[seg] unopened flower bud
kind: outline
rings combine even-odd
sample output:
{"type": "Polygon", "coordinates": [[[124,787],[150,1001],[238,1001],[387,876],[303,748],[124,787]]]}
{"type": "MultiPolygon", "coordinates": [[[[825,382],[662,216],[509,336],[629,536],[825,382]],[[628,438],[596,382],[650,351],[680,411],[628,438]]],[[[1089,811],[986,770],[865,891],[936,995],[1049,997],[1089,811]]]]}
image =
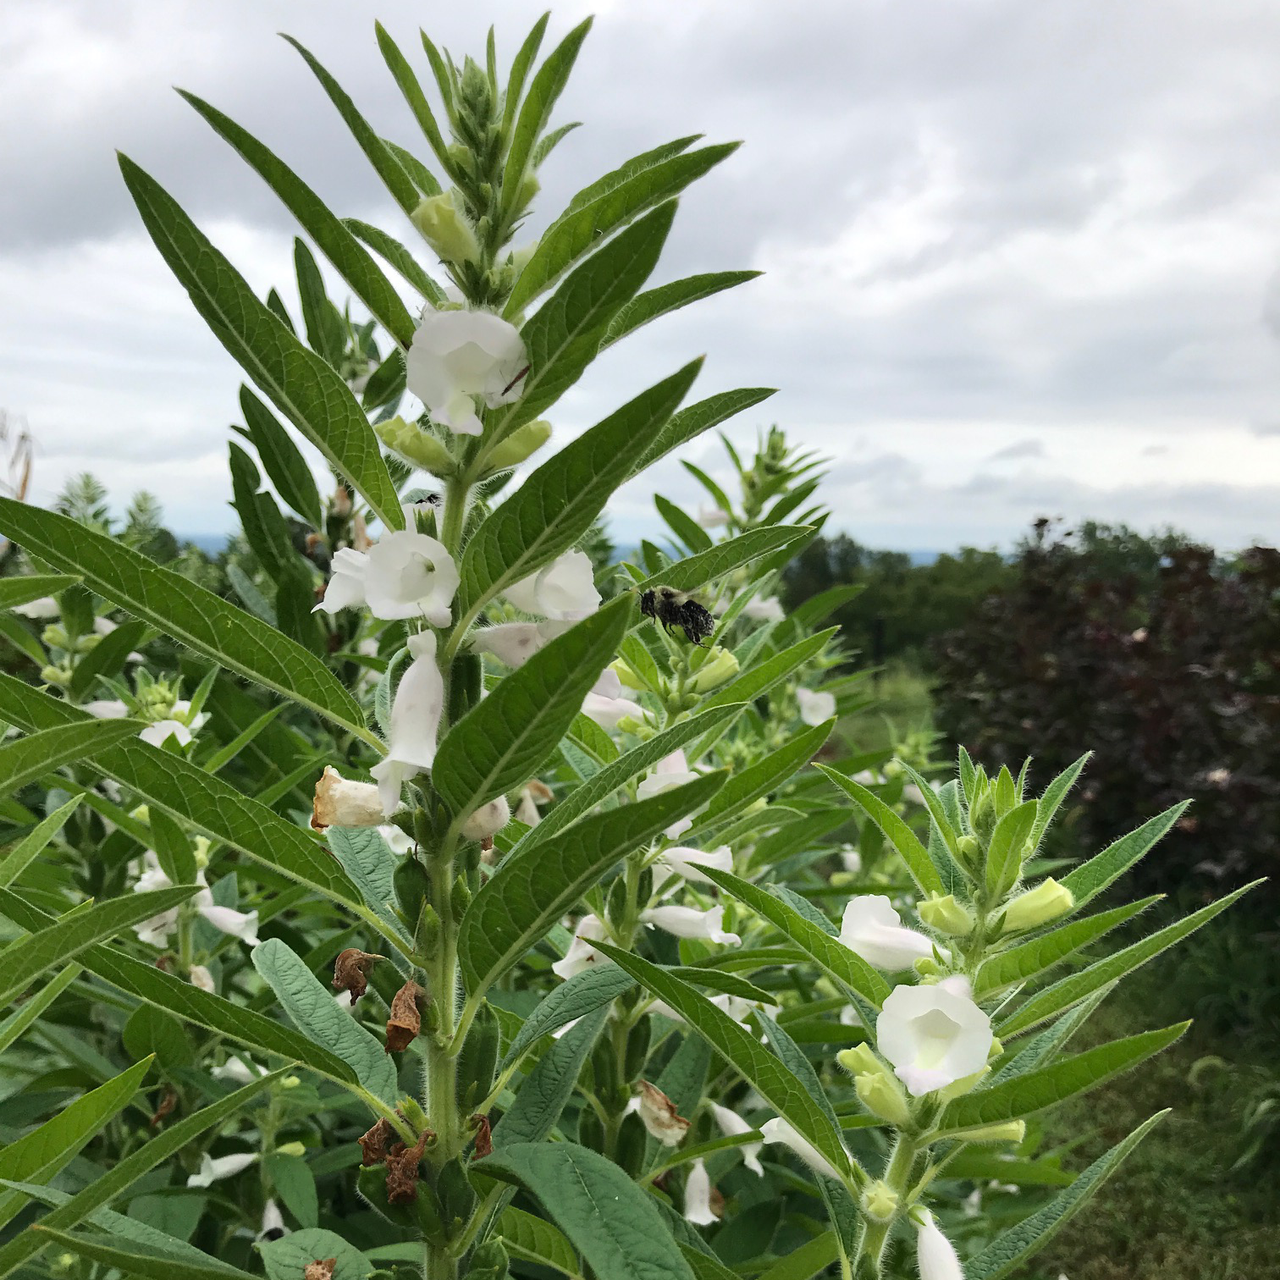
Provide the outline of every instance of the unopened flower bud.
{"type": "Polygon", "coordinates": [[[933,895],[928,899],[917,904],[917,914],[926,925],[944,934],[961,937],[969,934],[975,925],[975,918],[971,909],[958,901],[953,895],[939,896],[933,895]]]}
{"type": "Polygon", "coordinates": [[[911,1121],[911,1111],[901,1084],[894,1076],[882,1071],[855,1075],[855,1089],[860,1100],[870,1114],[896,1127],[903,1127],[911,1121]]]}
{"type": "Polygon", "coordinates": [[[963,1136],[965,1142],[979,1142],[990,1143],[1003,1142],[1020,1143],[1025,1139],[1026,1125],[1025,1120],[1014,1120],[965,1132],[963,1136]]]}
{"type": "Polygon", "coordinates": [[[41,640],[46,646],[66,649],[70,649],[70,641],[66,630],[58,624],[51,624],[42,629],[41,640]]]}
{"type": "Polygon", "coordinates": [[[320,832],[331,826],[346,827],[368,827],[380,825],[385,822],[377,785],[345,780],[332,766],[326,766],[315,788],[311,826],[320,832]]]}
{"type": "Polygon", "coordinates": [[[526,460],[549,440],[552,433],[551,424],[544,420],[535,420],[518,428],[497,445],[488,456],[486,474],[513,468],[526,460]]]}
{"type": "Polygon", "coordinates": [[[898,1209],[899,1195],[883,1181],[877,1180],[868,1185],[861,1196],[861,1206],[864,1214],[874,1222],[883,1223],[891,1221],[898,1209]]]}
{"type": "Polygon", "coordinates": [[[517,213],[523,211],[531,202],[540,190],[540,183],[532,172],[527,172],[522,180],[515,201],[514,208],[517,213]]]}
{"type": "Polygon", "coordinates": [[[276,1154],[288,1156],[300,1157],[305,1156],[307,1150],[306,1145],[299,1141],[295,1141],[276,1147],[276,1154]]]}
{"type": "Polygon", "coordinates": [[[1037,928],[1063,915],[1075,906],[1074,897],[1070,890],[1050,877],[1032,889],[1018,896],[1007,905],[1004,915],[1004,931],[1008,933],[1025,931],[1037,928]]]}
{"type": "Polygon", "coordinates": [[[461,833],[466,840],[480,840],[491,837],[507,825],[511,815],[509,804],[505,796],[499,797],[476,810],[467,818],[461,829],[461,833]]]}
{"type": "Polygon", "coordinates": [[[70,684],[71,674],[70,669],[49,665],[42,668],[40,675],[41,682],[58,687],[65,687],[70,684]]]}
{"type": "Polygon", "coordinates": [[[374,429],[381,442],[411,465],[439,477],[448,477],[455,473],[456,463],[446,446],[429,431],[413,423],[409,423],[398,415],[376,425],[374,429]]]}
{"type": "Polygon", "coordinates": [[[623,659],[616,659],[609,667],[618,677],[621,684],[634,690],[641,691],[645,690],[648,686],[628,664],[623,659]]]}
{"type": "Polygon", "coordinates": [[[280,1088],[285,1089],[292,1089],[301,1086],[301,1078],[295,1075],[291,1075],[283,1078],[278,1082],[280,1088]]]}
{"type": "Polygon", "coordinates": [[[972,871],[976,871],[981,864],[983,852],[981,842],[975,837],[971,835],[963,835],[958,838],[957,847],[962,864],[972,871]]]}
{"type": "Polygon", "coordinates": [[[695,672],[688,686],[694,692],[698,694],[708,693],[720,687],[736,676],[739,670],[739,661],[733,653],[719,646],[715,646],[710,651],[702,666],[695,672]]]}
{"type": "Polygon", "coordinates": [[[886,1069],[869,1044],[865,1042],[842,1050],[836,1055],[838,1064],[853,1075],[872,1073],[886,1069]]]}
{"type": "Polygon", "coordinates": [[[451,192],[422,199],[409,218],[442,261],[456,264],[477,261],[482,254],[473,226],[458,206],[451,192]]]}

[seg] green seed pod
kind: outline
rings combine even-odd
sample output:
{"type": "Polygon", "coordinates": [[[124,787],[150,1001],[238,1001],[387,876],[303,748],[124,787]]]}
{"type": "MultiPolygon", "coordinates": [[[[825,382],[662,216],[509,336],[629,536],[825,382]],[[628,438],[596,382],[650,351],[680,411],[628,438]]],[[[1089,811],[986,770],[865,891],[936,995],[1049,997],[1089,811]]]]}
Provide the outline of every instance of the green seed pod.
{"type": "Polygon", "coordinates": [[[501,1241],[496,1238],[479,1246],[472,1255],[467,1273],[468,1280],[501,1280],[508,1275],[509,1256],[501,1241]]]}
{"type": "Polygon", "coordinates": [[[434,959],[438,953],[441,933],[441,923],[434,907],[428,902],[424,902],[414,931],[414,945],[417,955],[424,960],[434,959]]]}
{"type": "Polygon", "coordinates": [[[440,1202],[441,1218],[448,1236],[452,1237],[470,1218],[478,1201],[476,1194],[471,1185],[464,1164],[460,1158],[454,1157],[442,1167],[437,1178],[436,1191],[440,1202]]]}
{"type": "Polygon", "coordinates": [[[400,861],[393,874],[393,883],[397,900],[407,920],[416,924],[421,917],[428,898],[430,883],[426,869],[416,857],[408,854],[400,861]]]}
{"type": "Polygon", "coordinates": [[[624,1117],[619,1134],[616,1160],[620,1167],[633,1177],[639,1175],[644,1169],[647,1157],[648,1134],[638,1114],[633,1112],[624,1117]]]}
{"type": "Polygon", "coordinates": [[[450,724],[455,724],[478,703],[482,689],[483,675],[483,663],[480,655],[467,651],[461,651],[454,657],[450,678],[448,713],[450,724]]]}
{"type": "MultiPolygon", "coordinates": [[[[387,1170],[380,1165],[360,1169],[357,1178],[357,1188],[360,1194],[379,1215],[394,1225],[403,1229],[413,1230],[418,1227],[419,1215],[414,1205],[398,1205],[389,1203],[386,1191],[387,1170]]],[[[424,1198],[420,1189],[419,1200],[424,1198]]]]}
{"type": "Polygon", "coordinates": [[[650,1045],[651,1026],[652,1020],[645,1016],[629,1032],[626,1049],[625,1072],[627,1081],[633,1081],[643,1076],[650,1045]]]}
{"type": "Polygon", "coordinates": [[[417,1226],[427,1240],[437,1244],[444,1244],[448,1238],[439,1201],[435,1190],[423,1178],[418,1185],[418,1196],[414,1207],[417,1226]]]}
{"type": "Polygon", "coordinates": [[[472,895],[465,874],[457,877],[454,882],[451,895],[451,909],[454,922],[460,923],[470,903],[472,895]]]}
{"type": "Polygon", "coordinates": [[[496,1016],[487,1002],[482,1002],[468,1031],[457,1061],[457,1103],[462,1110],[469,1110],[485,1098],[492,1087],[500,1043],[500,1032],[496,1016]]]}
{"type": "Polygon", "coordinates": [[[588,1106],[584,1106],[578,1118],[578,1143],[583,1146],[599,1152],[603,1150],[605,1139],[605,1132],[603,1124],[595,1110],[588,1106]]]}

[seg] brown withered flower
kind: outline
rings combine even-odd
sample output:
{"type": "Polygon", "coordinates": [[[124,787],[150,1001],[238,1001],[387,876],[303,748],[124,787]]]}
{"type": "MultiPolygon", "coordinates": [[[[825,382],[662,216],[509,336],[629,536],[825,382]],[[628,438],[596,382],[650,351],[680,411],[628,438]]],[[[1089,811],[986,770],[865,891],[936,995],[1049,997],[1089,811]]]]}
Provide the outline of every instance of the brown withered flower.
{"type": "Polygon", "coordinates": [[[394,1204],[407,1204],[416,1202],[419,1164],[423,1156],[430,1131],[424,1131],[412,1147],[398,1141],[386,1154],[387,1178],[386,1186],[388,1202],[394,1204]]]}
{"type": "Polygon", "coordinates": [[[679,1146],[690,1126],[690,1121],[678,1115],[676,1106],[668,1096],[649,1082],[642,1080],[638,1082],[639,1115],[648,1133],[667,1147],[679,1146]]]}
{"type": "Polygon", "coordinates": [[[349,992],[353,1006],[367,991],[369,970],[382,957],[376,954],[366,953],[355,948],[348,948],[339,953],[335,961],[333,986],[333,990],[349,992]]]}
{"type": "Polygon", "coordinates": [[[386,1026],[385,1053],[402,1052],[417,1036],[421,1028],[421,1015],[418,1004],[419,999],[426,994],[413,980],[407,980],[393,998],[386,1026]]]}
{"type": "Polygon", "coordinates": [[[161,1122],[175,1110],[179,1099],[177,1092],[171,1087],[167,1087],[155,1111],[150,1120],[150,1127],[155,1128],[159,1126],[161,1122]]]}
{"type": "Polygon", "coordinates": [[[304,1280],[331,1280],[336,1266],[337,1257],[332,1257],[322,1260],[315,1260],[307,1264],[304,1270],[304,1280]]]}
{"type": "Polygon", "coordinates": [[[493,1153],[490,1121],[486,1114],[476,1114],[471,1117],[471,1123],[476,1129],[474,1142],[476,1158],[483,1158],[493,1153]]]}
{"type": "Polygon", "coordinates": [[[382,1118],[358,1139],[362,1152],[362,1166],[367,1167],[374,1166],[383,1162],[389,1149],[397,1137],[395,1128],[386,1118],[382,1118]]]}

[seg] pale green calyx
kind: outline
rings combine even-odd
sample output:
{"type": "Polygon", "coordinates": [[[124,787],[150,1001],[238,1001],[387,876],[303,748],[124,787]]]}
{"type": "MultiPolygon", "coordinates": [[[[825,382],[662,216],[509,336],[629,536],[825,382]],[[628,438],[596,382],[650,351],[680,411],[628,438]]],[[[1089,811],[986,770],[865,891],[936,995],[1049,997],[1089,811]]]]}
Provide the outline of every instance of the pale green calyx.
{"type": "Polygon", "coordinates": [[[1050,877],[1035,887],[1013,899],[1004,910],[1004,931],[1008,933],[1027,931],[1044,925],[1070,911],[1075,905],[1074,897],[1070,890],[1050,877]]]}
{"type": "Polygon", "coordinates": [[[881,1179],[868,1184],[861,1197],[861,1208],[866,1216],[876,1222],[884,1223],[891,1221],[897,1212],[900,1202],[898,1194],[881,1179]]]}
{"type": "Polygon", "coordinates": [[[923,923],[939,932],[952,936],[962,937],[971,933],[976,920],[971,909],[958,901],[953,895],[933,896],[917,905],[917,913],[923,923]]]}
{"type": "Polygon", "coordinates": [[[474,228],[451,192],[424,198],[410,216],[412,222],[442,261],[455,264],[478,261],[482,252],[474,228]]]}
{"type": "Polygon", "coordinates": [[[1000,1142],[1021,1143],[1026,1137],[1026,1121],[1016,1120],[968,1131],[963,1134],[963,1141],[970,1142],[995,1143],[1000,1142]]]}
{"type": "Polygon", "coordinates": [[[719,688],[737,675],[739,670],[738,658],[731,652],[719,646],[715,646],[709,651],[703,664],[694,674],[688,686],[694,693],[705,694],[719,688]]]}
{"type": "Polygon", "coordinates": [[[432,434],[415,423],[408,422],[398,415],[375,426],[375,432],[382,443],[412,465],[439,477],[448,477],[456,471],[456,463],[446,446],[432,434]]]}
{"type": "Polygon", "coordinates": [[[892,1075],[884,1071],[864,1073],[855,1076],[854,1082],[857,1095],[870,1114],[896,1127],[903,1127],[911,1121],[911,1110],[904,1090],[900,1082],[892,1075]]]}

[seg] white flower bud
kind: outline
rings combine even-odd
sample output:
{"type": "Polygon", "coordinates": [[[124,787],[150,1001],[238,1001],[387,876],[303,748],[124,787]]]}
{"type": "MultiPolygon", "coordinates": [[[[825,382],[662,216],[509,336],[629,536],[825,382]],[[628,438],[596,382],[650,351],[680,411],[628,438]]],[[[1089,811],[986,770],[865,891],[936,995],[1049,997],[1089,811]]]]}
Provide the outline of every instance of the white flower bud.
{"type": "Polygon", "coordinates": [[[490,837],[507,825],[511,815],[509,804],[505,796],[500,796],[472,813],[463,824],[461,831],[464,838],[470,840],[480,840],[490,837]]]}
{"type": "Polygon", "coordinates": [[[933,1221],[932,1214],[925,1210],[918,1210],[921,1220],[917,1225],[917,1263],[921,1280],[964,1280],[963,1269],[953,1246],[933,1221]]]}
{"type": "Polygon", "coordinates": [[[845,908],[839,941],[875,968],[895,972],[910,968],[916,959],[933,955],[933,943],[925,936],[902,925],[900,918],[886,895],[866,895],[852,898],[845,908]]]}

